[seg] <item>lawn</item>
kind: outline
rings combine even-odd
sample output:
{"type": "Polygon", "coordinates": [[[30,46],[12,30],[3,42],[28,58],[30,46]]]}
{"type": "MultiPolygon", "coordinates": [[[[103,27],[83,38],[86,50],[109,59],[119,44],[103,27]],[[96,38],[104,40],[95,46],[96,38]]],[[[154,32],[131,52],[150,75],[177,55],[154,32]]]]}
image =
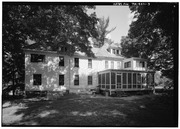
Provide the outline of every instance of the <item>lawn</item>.
{"type": "Polygon", "coordinates": [[[55,100],[31,99],[24,99],[12,101],[4,101],[2,107],[2,122],[3,126],[65,126],[124,126],[134,126],[132,127],[141,126],[152,126],[154,127],[175,126],[176,121],[174,119],[175,114],[173,97],[160,94],[156,95],[142,95],[123,97],[106,97],[98,95],[94,97],[90,95],[82,95],[70,94],[55,100]]]}

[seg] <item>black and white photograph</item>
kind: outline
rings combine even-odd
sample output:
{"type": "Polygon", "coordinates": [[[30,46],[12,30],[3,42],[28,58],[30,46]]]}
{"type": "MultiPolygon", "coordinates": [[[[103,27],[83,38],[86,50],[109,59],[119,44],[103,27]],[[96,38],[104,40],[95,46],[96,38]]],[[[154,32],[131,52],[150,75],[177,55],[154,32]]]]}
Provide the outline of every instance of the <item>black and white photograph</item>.
{"type": "Polygon", "coordinates": [[[178,62],[179,16],[179,2],[74,2],[18,2],[12,2],[4,1],[2,4],[2,85],[1,126],[4,127],[105,127],[178,127],[178,62]]]}

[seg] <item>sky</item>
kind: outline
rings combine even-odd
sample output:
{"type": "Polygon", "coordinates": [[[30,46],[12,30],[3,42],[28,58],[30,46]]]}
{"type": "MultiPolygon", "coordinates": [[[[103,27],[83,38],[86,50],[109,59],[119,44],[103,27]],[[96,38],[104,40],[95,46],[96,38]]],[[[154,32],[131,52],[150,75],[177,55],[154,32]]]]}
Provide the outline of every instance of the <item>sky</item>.
{"type": "Polygon", "coordinates": [[[107,5],[109,6],[96,6],[96,8],[95,10],[91,10],[90,12],[94,12],[95,11],[98,18],[100,18],[104,16],[106,19],[109,15],[109,18],[110,20],[108,29],[110,30],[112,28],[116,27],[116,29],[110,33],[111,34],[107,36],[112,39],[115,43],[119,43],[121,39],[121,36],[126,36],[128,32],[129,26],[132,20],[133,15],[130,12],[130,10],[128,6],[115,6],[111,5],[113,6],[107,5]]]}

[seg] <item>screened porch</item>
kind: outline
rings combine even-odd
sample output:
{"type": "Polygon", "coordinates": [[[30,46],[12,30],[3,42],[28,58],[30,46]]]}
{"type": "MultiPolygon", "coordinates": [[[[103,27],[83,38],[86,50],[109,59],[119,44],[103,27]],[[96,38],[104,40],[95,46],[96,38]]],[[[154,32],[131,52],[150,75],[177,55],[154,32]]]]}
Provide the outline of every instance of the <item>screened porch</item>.
{"type": "Polygon", "coordinates": [[[117,90],[123,91],[148,90],[152,90],[152,89],[154,86],[154,72],[141,71],[129,70],[118,70],[111,69],[103,71],[102,71],[98,73],[98,84],[101,90],[106,90],[110,91],[110,96],[112,91],[119,91],[117,90]]]}

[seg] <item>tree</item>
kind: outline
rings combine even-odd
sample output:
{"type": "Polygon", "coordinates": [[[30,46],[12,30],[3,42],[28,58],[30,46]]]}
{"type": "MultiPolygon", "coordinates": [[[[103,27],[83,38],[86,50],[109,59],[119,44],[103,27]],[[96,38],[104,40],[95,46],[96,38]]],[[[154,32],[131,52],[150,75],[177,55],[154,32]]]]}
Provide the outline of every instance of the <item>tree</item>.
{"type": "Polygon", "coordinates": [[[60,5],[49,5],[41,3],[36,5],[26,4],[21,4],[19,5],[11,3],[3,3],[3,23],[2,27],[3,31],[2,35],[3,39],[3,86],[5,87],[11,84],[13,85],[13,94],[15,89],[15,85],[17,86],[20,82],[23,83],[24,81],[24,60],[23,47],[27,45],[26,41],[28,36],[32,40],[36,42],[44,45],[44,47],[51,46],[54,51],[58,51],[60,46],[68,46],[71,50],[70,56],[76,51],[84,52],[89,56],[94,56],[90,49],[91,47],[88,38],[91,37],[96,37],[95,27],[97,20],[95,13],[90,15],[86,14],[87,8],[94,9],[94,6],[82,6],[60,5]]]}
{"type": "Polygon", "coordinates": [[[105,41],[109,42],[110,43],[114,42],[112,41],[111,40],[107,38],[107,35],[116,29],[116,27],[113,28],[109,30],[107,29],[109,26],[109,20],[110,22],[109,17],[106,19],[103,17],[101,18],[100,18],[98,23],[97,26],[97,34],[98,34],[96,38],[94,40],[93,38],[94,45],[98,47],[102,47],[103,46],[105,41]]]}
{"type": "Polygon", "coordinates": [[[177,43],[176,42],[177,36],[177,13],[178,9],[177,4],[173,3],[169,4],[170,3],[150,3],[150,4],[142,6],[130,6],[130,10],[135,14],[134,17],[134,21],[131,23],[130,28],[128,32],[128,36],[122,40],[121,45],[122,43],[123,54],[125,57],[127,53],[127,55],[130,56],[137,56],[148,59],[148,67],[151,69],[158,70],[162,71],[162,74],[172,79],[173,79],[174,75],[174,62],[173,58],[174,54],[174,49],[173,44],[177,43]]]}

